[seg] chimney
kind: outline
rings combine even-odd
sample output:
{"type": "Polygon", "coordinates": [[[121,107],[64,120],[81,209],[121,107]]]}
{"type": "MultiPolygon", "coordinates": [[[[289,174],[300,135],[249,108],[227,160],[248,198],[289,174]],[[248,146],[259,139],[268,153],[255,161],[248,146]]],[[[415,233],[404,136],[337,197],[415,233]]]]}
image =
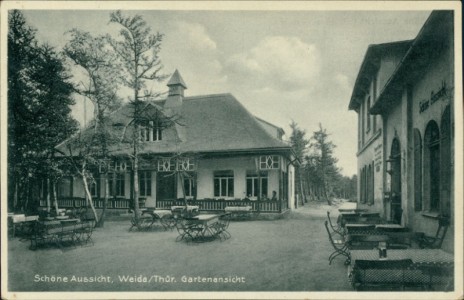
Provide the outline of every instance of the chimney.
{"type": "Polygon", "coordinates": [[[182,104],[182,100],[184,96],[184,90],[188,88],[187,87],[180,74],[177,69],[176,69],[174,73],[167,84],[169,88],[168,96],[165,103],[164,108],[171,108],[180,107],[182,104]]]}

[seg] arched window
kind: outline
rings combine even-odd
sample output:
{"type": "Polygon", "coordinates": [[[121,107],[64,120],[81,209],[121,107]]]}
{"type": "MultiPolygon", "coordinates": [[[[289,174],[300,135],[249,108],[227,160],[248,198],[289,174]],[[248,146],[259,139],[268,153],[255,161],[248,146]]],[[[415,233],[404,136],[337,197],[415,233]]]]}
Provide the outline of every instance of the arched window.
{"type": "Polygon", "coordinates": [[[420,132],[418,129],[414,129],[414,207],[415,211],[422,211],[422,142],[420,132]]]}
{"type": "Polygon", "coordinates": [[[438,126],[436,122],[432,120],[427,124],[424,137],[424,199],[428,205],[429,211],[438,211],[440,208],[440,174],[441,176],[440,167],[440,135],[438,126]]]}
{"type": "Polygon", "coordinates": [[[441,175],[440,201],[441,203],[440,207],[441,213],[445,215],[450,215],[451,177],[453,166],[451,162],[451,133],[450,110],[450,106],[447,106],[442,116],[441,123],[441,139],[440,164],[441,175]]]}

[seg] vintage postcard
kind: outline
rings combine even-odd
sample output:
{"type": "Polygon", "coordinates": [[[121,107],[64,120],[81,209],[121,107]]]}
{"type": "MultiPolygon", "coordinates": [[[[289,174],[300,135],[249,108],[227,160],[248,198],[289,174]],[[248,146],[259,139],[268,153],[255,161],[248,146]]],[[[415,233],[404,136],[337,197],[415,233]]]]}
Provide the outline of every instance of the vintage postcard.
{"type": "Polygon", "coordinates": [[[448,1],[350,1],[330,2],[304,1],[4,1],[0,3],[1,105],[1,299],[373,299],[463,299],[462,183],[463,126],[461,2],[448,1]]]}

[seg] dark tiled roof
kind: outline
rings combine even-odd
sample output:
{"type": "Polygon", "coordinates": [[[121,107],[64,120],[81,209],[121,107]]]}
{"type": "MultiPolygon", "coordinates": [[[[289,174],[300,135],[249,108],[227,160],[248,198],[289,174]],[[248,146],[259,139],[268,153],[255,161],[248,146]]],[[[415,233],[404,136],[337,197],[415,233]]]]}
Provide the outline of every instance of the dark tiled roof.
{"type": "MultiPolygon", "coordinates": [[[[142,153],[158,153],[191,152],[203,153],[214,152],[267,150],[290,150],[290,146],[284,142],[270,135],[254,116],[250,114],[232,94],[217,94],[192,97],[185,97],[179,112],[180,117],[179,121],[180,125],[176,125],[163,131],[163,139],[160,141],[144,143],[142,153]]],[[[131,105],[126,105],[112,114],[110,123],[124,125],[130,123],[131,105]]],[[[131,152],[129,145],[120,145],[111,149],[114,154],[122,154],[131,152]]],[[[149,105],[150,109],[163,107],[165,100],[152,102],[153,106],[149,105]]],[[[63,144],[59,149],[64,151],[63,144]]]]}

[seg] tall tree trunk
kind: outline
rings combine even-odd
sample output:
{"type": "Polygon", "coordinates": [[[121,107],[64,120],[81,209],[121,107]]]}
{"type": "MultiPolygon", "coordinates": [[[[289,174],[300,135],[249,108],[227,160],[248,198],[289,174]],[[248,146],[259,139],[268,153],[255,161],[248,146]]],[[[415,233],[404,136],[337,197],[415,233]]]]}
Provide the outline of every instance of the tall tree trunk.
{"type": "MultiPolygon", "coordinates": [[[[139,201],[139,188],[138,167],[138,154],[136,150],[135,150],[134,151],[134,168],[133,172],[134,180],[134,216],[137,227],[139,226],[139,218],[140,214],[139,201]]],[[[134,150],[136,147],[137,146],[134,146],[134,150]]],[[[135,129],[138,130],[138,127],[135,129]]]]}
{"type": "Polygon", "coordinates": [[[187,202],[185,190],[184,181],[184,177],[182,173],[179,174],[179,179],[182,189],[184,204],[187,210],[188,203],[187,202]]]}
{"type": "Polygon", "coordinates": [[[51,209],[50,194],[51,190],[50,183],[50,179],[48,178],[46,179],[47,189],[46,201],[47,203],[47,212],[49,213],[51,209]]]}
{"type": "Polygon", "coordinates": [[[108,206],[109,192],[109,181],[108,174],[106,171],[104,178],[105,193],[103,205],[103,208],[99,223],[98,222],[98,227],[104,227],[105,218],[106,214],[107,204],[108,206]]]}
{"type": "Polygon", "coordinates": [[[56,189],[56,182],[53,182],[52,185],[52,189],[54,201],[55,211],[56,215],[60,214],[59,213],[58,201],[56,189]]]}
{"type": "Polygon", "coordinates": [[[99,221],[98,215],[95,208],[93,203],[92,198],[88,184],[85,175],[81,174],[83,181],[84,186],[86,194],[88,197],[89,203],[90,205],[95,218],[95,223],[96,225],[99,221]]]}

